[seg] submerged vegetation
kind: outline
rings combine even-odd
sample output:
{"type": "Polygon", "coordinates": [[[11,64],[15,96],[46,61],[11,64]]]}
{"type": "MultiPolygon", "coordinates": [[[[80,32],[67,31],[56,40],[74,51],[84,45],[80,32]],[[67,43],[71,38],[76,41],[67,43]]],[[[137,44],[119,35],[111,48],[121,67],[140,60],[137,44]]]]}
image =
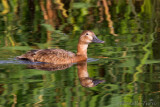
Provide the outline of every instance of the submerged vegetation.
{"type": "Polygon", "coordinates": [[[23,0],[0,0],[0,7],[0,69],[0,105],[5,106],[69,106],[67,107],[75,106],[94,107],[111,106],[115,107],[122,106],[131,106],[134,104],[141,107],[144,106],[159,106],[160,82],[159,78],[160,76],[160,48],[159,50],[160,42],[159,36],[160,32],[160,0],[76,0],[28,0],[24,2],[23,0]],[[6,60],[14,60],[13,58],[29,50],[33,49],[60,48],[76,52],[79,35],[83,30],[90,30],[94,31],[98,38],[105,41],[105,44],[91,44],[88,50],[89,58],[99,58],[98,61],[88,63],[88,72],[90,76],[106,80],[106,82],[95,87],[91,88],[85,88],[81,86],[77,74],[77,67],[74,65],[66,70],[50,72],[41,70],[27,69],[26,65],[20,64],[5,63],[6,60]]]}

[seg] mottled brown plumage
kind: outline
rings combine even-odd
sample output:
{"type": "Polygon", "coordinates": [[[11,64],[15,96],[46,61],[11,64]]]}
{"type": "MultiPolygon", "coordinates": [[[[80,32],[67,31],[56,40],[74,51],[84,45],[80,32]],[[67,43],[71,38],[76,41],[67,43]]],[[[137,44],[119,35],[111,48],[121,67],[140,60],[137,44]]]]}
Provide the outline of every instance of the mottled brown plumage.
{"type": "Polygon", "coordinates": [[[58,64],[71,63],[73,62],[69,59],[73,59],[75,56],[75,54],[71,52],[63,50],[64,49],[41,49],[39,50],[32,50],[23,55],[18,57],[20,59],[24,59],[29,60],[33,62],[44,62],[58,64]],[[60,62],[62,63],[59,63],[60,62]]]}
{"type": "Polygon", "coordinates": [[[87,60],[87,52],[88,44],[92,42],[100,43],[104,43],[104,41],[99,40],[92,31],[87,31],[89,30],[85,31],[80,35],[80,36],[77,48],[77,54],[72,53],[72,52],[61,49],[44,49],[36,50],[32,50],[23,55],[17,57],[17,59],[25,60],[29,60],[33,62],[44,62],[58,64],[65,64],[74,63],[82,61],[87,60]]]}

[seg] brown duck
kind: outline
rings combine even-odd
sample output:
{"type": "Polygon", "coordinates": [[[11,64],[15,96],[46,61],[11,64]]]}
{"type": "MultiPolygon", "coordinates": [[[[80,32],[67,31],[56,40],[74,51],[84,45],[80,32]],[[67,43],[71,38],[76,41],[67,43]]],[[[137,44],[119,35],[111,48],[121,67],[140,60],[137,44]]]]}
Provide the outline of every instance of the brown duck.
{"type": "Polygon", "coordinates": [[[104,43],[104,41],[99,40],[96,36],[92,31],[86,30],[85,32],[84,30],[80,36],[77,48],[77,52],[76,54],[69,51],[68,51],[61,49],[44,49],[36,50],[32,50],[28,52],[27,53],[17,57],[17,59],[25,60],[29,60],[33,62],[43,62],[57,64],[66,64],[79,62],[87,60],[87,50],[89,43],[93,42],[98,43],[104,43]]]}

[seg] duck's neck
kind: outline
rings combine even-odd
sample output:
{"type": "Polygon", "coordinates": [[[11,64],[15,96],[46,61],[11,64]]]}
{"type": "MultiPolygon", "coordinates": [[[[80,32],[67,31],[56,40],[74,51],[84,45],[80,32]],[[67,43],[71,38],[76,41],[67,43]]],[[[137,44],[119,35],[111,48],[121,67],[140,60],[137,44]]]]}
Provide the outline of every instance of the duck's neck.
{"type": "Polygon", "coordinates": [[[84,62],[77,63],[78,71],[78,77],[83,79],[84,78],[88,78],[89,76],[88,72],[87,71],[87,61],[82,61],[84,62]]]}
{"type": "Polygon", "coordinates": [[[88,44],[86,44],[79,42],[77,48],[77,54],[78,56],[82,56],[86,58],[87,58],[87,52],[88,44]]]}

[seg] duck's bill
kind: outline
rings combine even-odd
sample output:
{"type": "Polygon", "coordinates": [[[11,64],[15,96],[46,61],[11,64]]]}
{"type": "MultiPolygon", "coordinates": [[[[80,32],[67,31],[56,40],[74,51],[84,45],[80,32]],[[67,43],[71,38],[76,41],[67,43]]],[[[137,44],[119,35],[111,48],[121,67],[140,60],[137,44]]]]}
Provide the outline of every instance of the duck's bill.
{"type": "Polygon", "coordinates": [[[94,86],[95,86],[101,83],[105,82],[105,80],[93,80],[94,86]]]}
{"type": "Polygon", "coordinates": [[[95,36],[94,35],[92,42],[99,43],[104,43],[104,41],[100,40],[95,36]]]}

